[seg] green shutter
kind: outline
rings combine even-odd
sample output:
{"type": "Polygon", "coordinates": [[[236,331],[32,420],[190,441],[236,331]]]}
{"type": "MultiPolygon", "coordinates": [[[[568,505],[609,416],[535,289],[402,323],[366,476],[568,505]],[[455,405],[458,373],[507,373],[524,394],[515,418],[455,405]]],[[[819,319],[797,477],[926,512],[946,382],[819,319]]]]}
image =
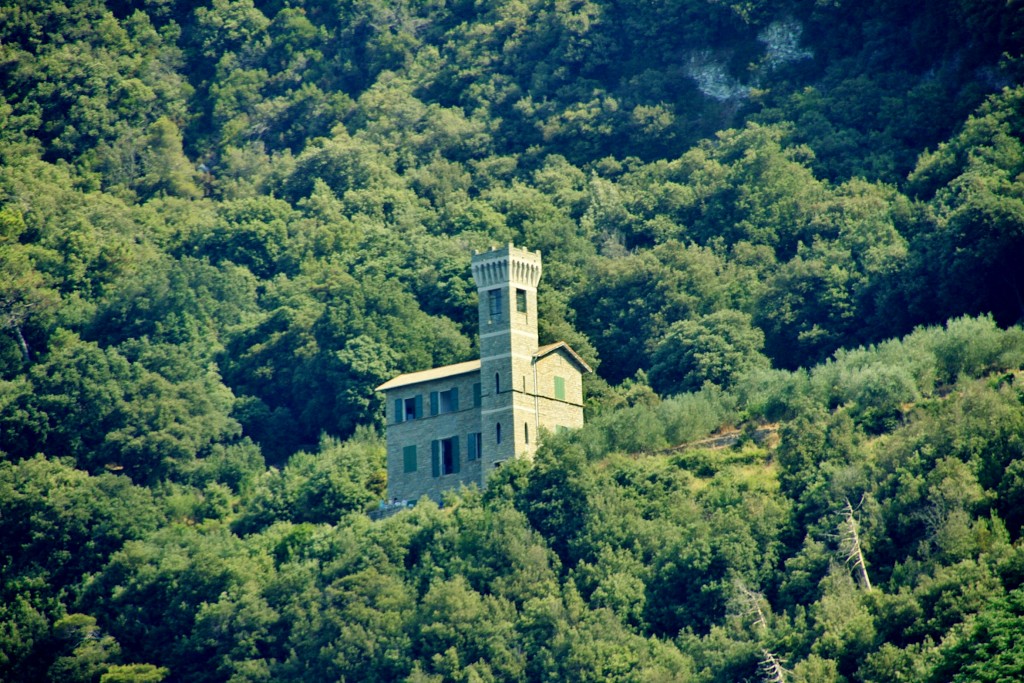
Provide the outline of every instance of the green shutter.
{"type": "Polygon", "coordinates": [[[451,390],[451,406],[453,411],[459,411],[459,396],[457,387],[453,387],[451,390]]]}
{"type": "Polygon", "coordinates": [[[481,383],[473,383],[473,407],[480,407],[482,403],[481,383]]]}
{"type": "Polygon", "coordinates": [[[395,407],[394,412],[394,422],[399,423],[403,421],[404,415],[404,403],[402,399],[395,399],[394,404],[395,407]]]}
{"type": "Polygon", "coordinates": [[[467,460],[472,461],[477,458],[476,445],[476,433],[470,433],[467,438],[467,460]]]}
{"type": "Polygon", "coordinates": [[[432,469],[432,476],[436,478],[440,476],[440,444],[438,440],[432,440],[431,443],[432,469]]]}
{"type": "Polygon", "coordinates": [[[452,473],[460,473],[460,440],[456,437],[451,438],[452,448],[452,473]]]}
{"type": "Polygon", "coordinates": [[[404,473],[411,473],[417,471],[417,450],[415,445],[403,447],[403,469],[404,473]]]}
{"type": "Polygon", "coordinates": [[[556,376],[554,379],[554,388],[555,398],[558,400],[565,400],[565,382],[564,378],[556,376]]]}
{"type": "Polygon", "coordinates": [[[423,417],[423,406],[422,395],[416,395],[414,401],[414,417],[418,419],[423,417]]]}
{"type": "Polygon", "coordinates": [[[438,392],[432,391],[429,396],[430,412],[430,416],[437,416],[439,409],[439,401],[438,392]]]}

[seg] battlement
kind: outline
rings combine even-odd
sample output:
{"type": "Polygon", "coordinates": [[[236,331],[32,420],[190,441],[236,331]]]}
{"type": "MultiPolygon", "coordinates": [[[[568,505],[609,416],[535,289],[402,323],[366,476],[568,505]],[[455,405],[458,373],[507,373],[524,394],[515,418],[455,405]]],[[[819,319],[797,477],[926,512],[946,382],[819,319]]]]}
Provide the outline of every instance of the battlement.
{"type": "Polygon", "coordinates": [[[479,289],[508,284],[536,289],[542,275],[541,252],[532,252],[526,249],[517,248],[510,242],[507,246],[476,253],[472,256],[471,263],[472,275],[479,289]]]}

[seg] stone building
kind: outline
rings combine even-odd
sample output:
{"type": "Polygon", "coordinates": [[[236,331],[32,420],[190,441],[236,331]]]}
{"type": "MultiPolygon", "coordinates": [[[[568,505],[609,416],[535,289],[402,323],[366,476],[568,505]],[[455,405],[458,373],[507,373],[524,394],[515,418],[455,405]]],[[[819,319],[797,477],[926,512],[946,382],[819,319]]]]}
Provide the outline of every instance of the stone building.
{"type": "Polygon", "coordinates": [[[511,457],[531,457],[543,432],[583,426],[582,375],[592,370],[564,341],[539,347],[537,328],[537,288],[541,275],[541,253],[509,246],[473,255],[470,267],[479,292],[479,337],[480,359],[398,376],[376,387],[386,395],[388,499],[415,500],[424,495],[439,499],[442,492],[471,482],[484,487],[489,475],[511,457]]]}

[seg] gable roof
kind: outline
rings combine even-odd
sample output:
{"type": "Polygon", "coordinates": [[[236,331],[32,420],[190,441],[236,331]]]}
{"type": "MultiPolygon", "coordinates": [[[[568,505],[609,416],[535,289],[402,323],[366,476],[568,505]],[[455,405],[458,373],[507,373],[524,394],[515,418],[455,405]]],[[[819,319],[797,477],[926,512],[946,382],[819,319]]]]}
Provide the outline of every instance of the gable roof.
{"type": "MultiPolygon", "coordinates": [[[[480,370],[480,360],[473,360],[460,363],[399,375],[383,383],[375,388],[376,391],[385,391],[410,385],[472,373],[480,370]]],[[[538,360],[561,350],[584,373],[593,372],[592,368],[564,341],[560,341],[540,347],[532,356],[538,360]]]]}
{"type": "Polygon", "coordinates": [[[391,379],[376,387],[375,391],[384,391],[413,384],[476,372],[480,370],[480,360],[474,360],[456,364],[439,367],[417,372],[402,374],[391,379]]]}
{"type": "Polygon", "coordinates": [[[565,352],[569,359],[579,366],[580,370],[585,373],[593,372],[592,368],[564,341],[562,341],[540,347],[533,355],[535,359],[539,360],[546,356],[561,350],[565,352]]]}

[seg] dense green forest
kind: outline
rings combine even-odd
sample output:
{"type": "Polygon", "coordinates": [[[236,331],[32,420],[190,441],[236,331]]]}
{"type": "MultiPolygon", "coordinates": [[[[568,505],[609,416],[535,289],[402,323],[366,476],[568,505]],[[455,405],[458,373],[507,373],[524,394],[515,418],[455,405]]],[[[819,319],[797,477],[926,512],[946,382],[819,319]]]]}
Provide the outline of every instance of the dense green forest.
{"type": "Polygon", "coordinates": [[[991,682],[1024,680],[1024,13],[1018,1],[984,0],[0,0],[0,681],[282,681],[991,682]],[[379,383],[397,374],[475,357],[476,293],[468,268],[471,251],[509,242],[544,251],[540,342],[566,340],[598,371],[587,379],[587,427],[545,439],[535,461],[505,466],[486,491],[467,489],[376,522],[366,515],[386,490],[379,383]],[[720,432],[737,434],[728,448],[701,441],[720,432]]]}

